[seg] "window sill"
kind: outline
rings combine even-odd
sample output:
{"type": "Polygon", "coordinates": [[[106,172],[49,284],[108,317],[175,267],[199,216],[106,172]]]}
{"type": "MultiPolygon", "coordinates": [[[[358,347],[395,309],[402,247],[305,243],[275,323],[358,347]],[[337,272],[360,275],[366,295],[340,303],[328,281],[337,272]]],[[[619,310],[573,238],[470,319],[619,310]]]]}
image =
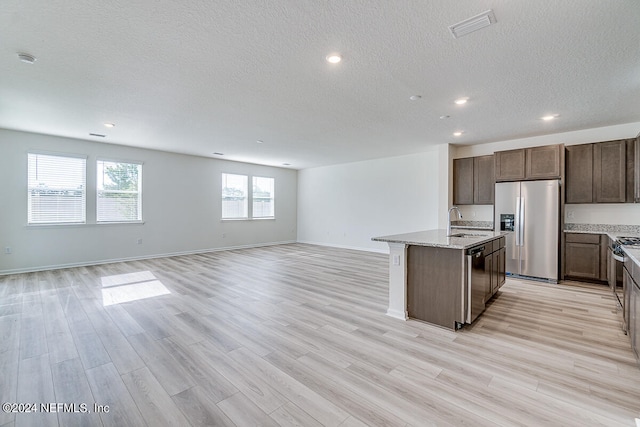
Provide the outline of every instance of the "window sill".
{"type": "Polygon", "coordinates": [[[270,220],[275,221],[276,217],[266,217],[262,218],[225,218],[221,219],[221,222],[233,222],[252,221],[266,221],[270,220]]]}
{"type": "Polygon", "coordinates": [[[144,225],[146,221],[123,221],[119,222],[113,221],[103,221],[99,222],[96,222],[95,225],[144,225]]]}
{"type": "Polygon", "coordinates": [[[36,229],[40,228],[44,229],[51,228],[76,228],[96,226],[123,225],[144,225],[146,221],[129,221],[125,222],[102,222],[80,223],[44,223],[26,224],[26,228],[31,228],[36,229]]]}

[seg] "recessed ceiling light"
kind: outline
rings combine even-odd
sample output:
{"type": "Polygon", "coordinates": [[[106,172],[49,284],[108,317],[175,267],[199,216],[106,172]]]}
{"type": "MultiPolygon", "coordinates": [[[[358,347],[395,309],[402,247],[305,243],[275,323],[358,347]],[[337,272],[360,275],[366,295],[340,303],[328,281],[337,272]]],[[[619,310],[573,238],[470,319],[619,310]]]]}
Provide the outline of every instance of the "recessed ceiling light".
{"type": "Polygon", "coordinates": [[[326,60],[331,63],[335,64],[340,62],[342,58],[341,59],[341,55],[337,54],[331,54],[327,56],[326,55],[326,60]]]}
{"type": "Polygon", "coordinates": [[[416,101],[422,98],[420,95],[413,95],[408,98],[412,101],[416,101]]]}
{"type": "Polygon", "coordinates": [[[36,61],[36,59],[33,55],[26,53],[17,53],[18,57],[21,61],[25,63],[32,64],[36,61]]]}
{"type": "Polygon", "coordinates": [[[292,164],[288,163],[284,163],[281,165],[285,166],[289,166],[292,164]]]}
{"type": "Polygon", "coordinates": [[[218,152],[214,152],[213,155],[222,156],[225,154],[218,152]]]}
{"type": "Polygon", "coordinates": [[[551,115],[547,115],[540,118],[545,121],[549,121],[554,119],[560,116],[558,115],[560,114],[555,114],[551,115]]]}
{"type": "Polygon", "coordinates": [[[465,131],[457,131],[452,134],[457,137],[461,136],[464,132],[465,131]]]}
{"type": "Polygon", "coordinates": [[[99,137],[103,138],[107,136],[103,134],[92,133],[89,133],[90,136],[99,137]]]}
{"type": "Polygon", "coordinates": [[[261,144],[265,141],[261,140],[258,140],[256,142],[259,144],[261,144]]]}
{"type": "Polygon", "coordinates": [[[469,98],[465,97],[464,98],[460,98],[455,100],[455,104],[460,105],[466,104],[469,98]]]}
{"type": "Polygon", "coordinates": [[[440,119],[447,119],[451,117],[448,115],[443,115],[438,118],[440,119]]]}
{"type": "Polygon", "coordinates": [[[115,124],[114,123],[110,123],[106,122],[108,123],[104,123],[104,126],[110,128],[114,128],[115,126],[115,124]]]}

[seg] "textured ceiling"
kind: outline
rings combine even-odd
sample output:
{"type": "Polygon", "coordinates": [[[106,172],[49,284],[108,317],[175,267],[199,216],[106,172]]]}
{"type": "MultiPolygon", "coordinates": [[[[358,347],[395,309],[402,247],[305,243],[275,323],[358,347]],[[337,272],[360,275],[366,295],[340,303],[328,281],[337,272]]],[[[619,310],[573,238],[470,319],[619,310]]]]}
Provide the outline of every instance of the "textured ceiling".
{"type": "Polygon", "coordinates": [[[3,0],[0,9],[0,127],[212,157],[214,152],[225,153],[222,158],[278,166],[288,162],[295,169],[426,151],[430,145],[444,143],[473,144],[640,121],[640,3],[636,0],[580,0],[496,1],[286,0],[258,1],[166,0],[3,0]],[[447,27],[489,9],[493,9],[498,23],[456,40],[447,27]],[[34,65],[19,62],[16,52],[28,52],[38,58],[34,65]],[[325,56],[338,51],[344,60],[335,66],[326,62],[325,56]],[[539,119],[546,114],[560,114],[558,119],[547,123],[539,119]],[[453,104],[454,99],[464,96],[470,99],[464,107],[453,104]],[[451,135],[458,128],[465,132],[459,139],[451,135]],[[115,122],[115,129],[104,128],[103,122],[115,122]],[[105,138],[89,137],[89,133],[107,134],[105,138]],[[421,95],[420,101],[409,101],[410,95],[421,95]]]}

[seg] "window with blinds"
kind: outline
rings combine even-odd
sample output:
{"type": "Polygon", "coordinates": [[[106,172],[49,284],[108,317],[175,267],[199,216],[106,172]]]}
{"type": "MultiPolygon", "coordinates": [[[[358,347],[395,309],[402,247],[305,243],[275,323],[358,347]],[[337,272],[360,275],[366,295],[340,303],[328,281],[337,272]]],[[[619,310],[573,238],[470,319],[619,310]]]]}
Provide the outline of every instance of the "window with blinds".
{"type": "Polygon", "coordinates": [[[248,176],[232,174],[222,173],[222,219],[247,219],[249,215],[248,212],[248,176]]]}
{"type": "Polygon", "coordinates": [[[142,220],[142,164],[97,160],[97,194],[96,217],[97,222],[129,222],[142,220]]]}
{"type": "Polygon", "coordinates": [[[28,224],[60,224],[85,223],[86,219],[86,158],[74,156],[67,156],[32,153],[28,153],[28,224]]]}
{"type": "Polygon", "coordinates": [[[274,178],[260,177],[253,176],[252,208],[252,218],[274,218],[274,186],[275,182],[274,178]]]}

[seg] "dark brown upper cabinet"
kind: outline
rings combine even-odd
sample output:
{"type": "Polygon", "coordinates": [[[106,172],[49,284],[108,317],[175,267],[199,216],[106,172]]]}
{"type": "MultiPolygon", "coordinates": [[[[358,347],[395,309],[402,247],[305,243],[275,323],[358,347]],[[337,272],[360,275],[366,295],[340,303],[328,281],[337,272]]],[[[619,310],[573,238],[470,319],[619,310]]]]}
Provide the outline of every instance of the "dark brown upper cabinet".
{"type": "Polygon", "coordinates": [[[474,181],[474,159],[472,158],[453,159],[453,203],[456,205],[464,205],[473,204],[474,192],[473,179],[474,181]]]}
{"type": "Polygon", "coordinates": [[[507,181],[530,180],[560,178],[562,173],[563,155],[563,145],[550,145],[514,150],[500,151],[495,153],[495,177],[496,181],[507,181]]]}
{"type": "Polygon", "coordinates": [[[627,164],[626,179],[626,202],[629,203],[640,202],[640,188],[638,179],[638,175],[640,172],[640,162],[638,158],[640,154],[638,151],[638,146],[640,143],[640,135],[636,138],[626,140],[626,160],[627,164]]]}
{"type": "Polygon", "coordinates": [[[480,205],[485,204],[490,205],[494,203],[495,184],[494,163],[494,155],[487,155],[483,156],[474,157],[474,177],[473,181],[474,187],[474,204],[480,205]]]}
{"type": "Polygon", "coordinates": [[[495,175],[496,181],[516,181],[525,179],[525,150],[523,149],[500,151],[495,153],[495,175]]]}
{"type": "Polygon", "coordinates": [[[544,146],[529,148],[525,148],[526,153],[525,157],[526,161],[526,179],[546,179],[559,178],[561,175],[561,164],[560,160],[562,155],[562,145],[550,145],[548,146],[544,146]]]}
{"type": "Polygon", "coordinates": [[[626,176],[627,172],[626,151],[626,140],[617,140],[593,144],[594,150],[593,180],[594,186],[594,201],[597,203],[624,203],[626,200],[626,176]]]}
{"type": "Polygon", "coordinates": [[[494,162],[493,155],[454,159],[453,164],[453,203],[457,205],[486,204],[493,204],[495,187],[494,170],[494,162]]]}
{"type": "Polygon", "coordinates": [[[566,184],[565,201],[570,204],[589,203],[593,203],[594,199],[593,194],[593,155],[594,151],[593,144],[580,144],[582,145],[567,146],[565,155],[566,165],[566,184]]]}
{"type": "Polygon", "coordinates": [[[638,139],[627,139],[588,144],[575,145],[566,147],[566,181],[565,200],[567,204],[590,203],[632,203],[636,200],[636,191],[638,187],[636,176],[638,167],[636,160],[638,139]]]}

